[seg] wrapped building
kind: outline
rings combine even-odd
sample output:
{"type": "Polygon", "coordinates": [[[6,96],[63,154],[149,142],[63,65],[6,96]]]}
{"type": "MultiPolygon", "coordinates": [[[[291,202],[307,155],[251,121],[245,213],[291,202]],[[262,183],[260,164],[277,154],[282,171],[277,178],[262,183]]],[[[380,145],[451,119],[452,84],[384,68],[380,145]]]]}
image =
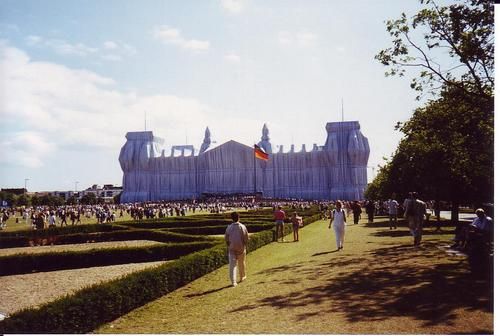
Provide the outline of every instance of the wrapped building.
{"type": "Polygon", "coordinates": [[[327,138],[323,146],[313,145],[312,150],[307,151],[304,144],[297,152],[293,144],[287,152],[280,145],[275,152],[271,143],[267,126],[263,126],[261,141],[257,144],[270,156],[267,161],[255,159],[253,145],[249,146],[232,140],[215,147],[212,141],[210,131],[206,129],[204,139],[198,152],[192,145],[171,146],[171,153],[165,153],[164,140],[153,135],[152,131],[138,132],[128,132],[126,136],[127,140],[121,150],[119,159],[123,174],[123,191],[120,202],[132,202],[191,199],[211,195],[259,194],[267,198],[284,198],[326,200],[342,199],[347,200],[362,200],[367,183],[367,164],[370,150],[367,138],[361,133],[359,122],[355,121],[326,123],[327,138]]]}

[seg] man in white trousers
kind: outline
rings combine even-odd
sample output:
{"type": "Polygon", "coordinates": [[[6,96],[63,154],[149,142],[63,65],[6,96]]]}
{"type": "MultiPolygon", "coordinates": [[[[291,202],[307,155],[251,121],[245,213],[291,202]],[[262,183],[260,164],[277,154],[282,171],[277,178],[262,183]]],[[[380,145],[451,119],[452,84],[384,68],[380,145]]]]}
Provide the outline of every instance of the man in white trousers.
{"type": "Polygon", "coordinates": [[[346,223],[346,216],[345,211],[342,207],[342,203],[338,200],[335,205],[335,209],[331,211],[331,219],[328,228],[331,228],[333,222],[333,228],[335,232],[337,246],[337,250],[342,250],[344,246],[345,229],[346,223]]]}
{"type": "Polygon", "coordinates": [[[229,269],[229,276],[233,287],[237,286],[236,275],[236,268],[238,268],[240,277],[240,282],[246,280],[246,249],[249,238],[247,228],[239,222],[239,214],[236,212],[232,212],[231,216],[233,223],[228,226],[225,233],[225,240],[228,247],[229,269]]]}

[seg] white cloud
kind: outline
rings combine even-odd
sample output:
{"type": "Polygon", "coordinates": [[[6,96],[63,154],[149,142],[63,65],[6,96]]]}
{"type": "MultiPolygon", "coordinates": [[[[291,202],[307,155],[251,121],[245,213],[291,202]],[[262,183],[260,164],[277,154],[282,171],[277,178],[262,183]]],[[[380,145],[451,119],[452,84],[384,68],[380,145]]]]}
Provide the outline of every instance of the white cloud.
{"type": "Polygon", "coordinates": [[[20,32],[20,30],[19,26],[15,24],[3,23],[0,22],[0,35],[2,35],[13,32],[18,33],[20,32]]]}
{"type": "Polygon", "coordinates": [[[42,42],[42,38],[40,36],[32,35],[31,35],[26,38],[26,43],[31,46],[37,45],[41,43],[42,42]]]}
{"type": "Polygon", "coordinates": [[[110,50],[116,49],[118,48],[118,44],[112,41],[105,41],[103,44],[104,49],[112,49],[110,50]]]}
{"type": "Polygon", "coordinates": [[[239,55],[238,55],[233,52],[226,54],[224,57],[225,60],[231,63],[240,63],[241,59],[239,55]]]}
{"type": "Polygon", "coordinates": [[[316,45],[319,38],[318,35],[311,32],[306,31],[302,31],[297,33],[293,33],[288,31],[280,31],[278,34],[278,41],[280,45],[285,46],[292,46],[302,48],[306,48],[313,47],[316,45]]]}
{"type": "Polygon", "coordinates": [[[315,45],[318,39],[318,35],[308,32],[299,32],[296,37],[297,37],[297,43],[299,47],[310,47],[315,45]]]}
{"type": "Polygon", "coordinates": [[[121,61],[122,59],[123,58],[119,55],[113,54],[106,54],[101,56],[102,59],[110,61],[121,61]]]}
{"type": "Polygon", "coordinates": [[[65,55],[74,55],[85,56],[96,53],[99,50],[96,48],[90,47],[82,43],[71,44],[63,40],[49,40],[46,42],[48,46],[53,48],[56,52],[65,55]]]}
{"type": "Polygon", "coordinates": [[[184,49],[195,51],[202,51],[210,49],[210,42],[201,40],[191,39],[187,39],[183,37],[178,29],[173,28],[164,25],[155,27],[152,34],[154,38],[164,43],[178,46],[184,49]]]}
{"type": "Polygon", "coordinates": [[[51,49],[59,54],[66,55],[72,55],[85,56],[96,53],[100,49],[96,48],[90,47],[82,43],[78,43],[72,44],[64,40],[58,39],[46,39],[42,37],[34,35],[31,35],[26,38],[26,42],[29,46],[33,46],[46,47],[51,49]]]}
{"type": "Polygon", "coordinates": [[[210,42],[208,41],[194,40],[188,40],[183,43],[183,48],[194,50],[205,50],[209,49],[210,45],[210,42]]]}
{"type": "MultiPolygon", "coordinates": [[[[144,111],[147,111],[148,125],[154,126],[155,134],[166,138],[168,146],[172,144],[173,139],[185,139],[185,132],[194,132],[190,140],[197,146],[202,142],[204,128],[210,124],[206,116],[215,114],[210,108],[193,99],[188,99],[171,95],[139,96],[132,92],[123,92],[116,89],[114,80],[86,70],[77,70],[53,63],[34,61],[22,50],[0,43],[0,120],[9,121],[0,125],[0,155],[2,162],[30,167],[40,167],[55,159],[54,154],[63,148],[79,149],[89,147],[98,150],[98,148],[119,152],[119,148],[124,144],[126,132],[143,130],[144,121],[144,111]]],[[[222,122],[223,127],[230,129],[230,125],[222,122]]]]}
{"type": "Polygon", "coordinates": [[[72,43],[59,39],[47,39],[43,37],[35,35],[31,35],[25,38],[25,41],[28,46],[35,47],[41,47],[48,48],[61,55],[75,55],[83,57],[91,55],[99,55],[102,59],[110,61],[119,61],[123,59],[122,55],[133,55],[137,53],[135,48],[127,44],[123,44],[113,41],[106,41],[102,44],[102,48],[92,47],[88,46],[83,43],[72,43]]]}
{"type": "Polygon", "coordinates": [[[224,10],[232,14],[237,14],[241,13],[246,5],[247,1],[245,0],[221,0],[220,2],[224,10]]]}
{"type": "Polygon", "coordinates": [[[134,47],[128,44],[124,43],[122,46],[122,47],[126,54],[133,55],[137,54],[137,49],[134,47]]]}
{"type": "Polygon", "coordinates": [[[0,162],[4,163],[15,162],[22,166],[33,168],[37,168],[44,165],[44,158],[53,152],[55,148],[53,144],[47,141],[43,136],[36,132],[32,132],[20,131],[22,132],[6,133],[7,134],[0,133],[0,151],[3,155],[0,155],[0,162]]]}
{"type": "Polygon", "coordinates": [[[278,40],[281,45],[291,45],[293,42],[294,37],[293,36],[290,32],[286,31],[280,31],[278,34],[278,40]]]}

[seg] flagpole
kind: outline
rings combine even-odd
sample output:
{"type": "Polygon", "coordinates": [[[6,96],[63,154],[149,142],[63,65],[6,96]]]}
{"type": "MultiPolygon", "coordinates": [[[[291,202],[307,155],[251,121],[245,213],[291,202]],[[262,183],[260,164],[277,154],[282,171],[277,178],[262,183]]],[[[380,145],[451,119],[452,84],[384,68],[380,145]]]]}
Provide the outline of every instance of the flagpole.
{"type": "Polygon", "coordinates": [[[254,150],[254,154],[253,152],[254,156],[253,154],[254,160],[254,192],[255,198],[257,193],[256,188],[256,162],[255,147],[254,150]]]}

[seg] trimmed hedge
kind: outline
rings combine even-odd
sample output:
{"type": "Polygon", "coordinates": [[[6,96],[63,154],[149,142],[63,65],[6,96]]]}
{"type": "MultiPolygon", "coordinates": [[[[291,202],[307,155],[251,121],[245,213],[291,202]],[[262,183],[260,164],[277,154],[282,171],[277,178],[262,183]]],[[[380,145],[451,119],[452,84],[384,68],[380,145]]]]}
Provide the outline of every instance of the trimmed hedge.
{"type": "MultiPolygon", "coordinates": [[[[214,226],[190,227],[168,228],[164,230],[168,232],[174,232],[187,234],[192,235],[218,235],[225,234],[225,231],[229,223],[225,223],[224,225],[214,226]]],[[[273,228],[275,224],[273,222],[268,224],[245,224],[249,232],[259,232],[264,230],[268,230],[273,228]]]]}
{"type": "MultiPolygon", "coordinates": [[[[122,224],[132,228],[149,229],[175,228],[179,227],[181,228],[192,227],[200,227],[228,225],[232,222],[230,218],[226,219],[219,215],[219,218],[208,218],[188,220],[179,221],[169,220],[161,219],[163,220],[148,220],[122,224]]],[[[258,218],[250,217],[241,219],[242,223],[247,224],[261,224],[266,222],[273,223],[272,217],[267,216],[267,218],[258,218]]]]}
{"type": "Polygon", "coordinates": [[[88,333],[104,323],[109,322],[127,313],[132,310],[175,290],[227,263],[226,250],[224,246],[220,244],[210,249],[188,255],[172,263],[134,273],[119,279],[87,288],[79,291],[73,295],[62,298],[37,308],[22,310],[0,322],[0,333],[88,333]]]}
{"type": "Polygon", "coordinates": [[[206,238],[178,233],[164,231],[142,230],[131,230],[112,231],[108,232],[80,233],[64,235],[57,235],[40,238],[24,237],[12,237],[0,238],[0,245],[2,248],[23,247],[35,245],[44,239],[47,240],[47,244],[39,244],[42,245],[47,245],[52,244],[56,245],[69,244],[77,244],[91,242],[104,242],[113,241],[136,240],[151,240],[161,242],[184,242],[206,240],[206,238]]]}
{"type": "Polygon", "coordinates": [[[56,235],[60,235],[76,233],[108,232],[119,230],[127,230],[130,228],[122,225],[114,224],[90,224],[86,225],[73,225],[61,227],[50,227],[46,229],[38,230],[31,230],[33,229],[8,232],[0,232],[0,246],[2,248],[1,239],[9,237],[22,237],[35,238],[48,237],[56,235]]]}
{"type": "Polygon", "coordinates": [[[202,241],[200,242],[179,243],[161,244],[143,247],[111,248],[82,251],[55,252],[39,254],[20,254],[0,257],[0,276],[16,274],[30,273],[36,271],[49,271],[121,264],[175,259],[188,254],[204,249],[209,248],[217,244],[215,241],[202,241]]]}
{"type": "Polygon", "coordinates": [[[218,218],[220,219],[191,220],[179,221],[154,220],[156,221],[147,220],[149,221],[143,221],[124,224],[131,228],[144,229],[161,229],[165,228],[186,227],[211,226],[224,225],[229,225],[230,221],[218,218]]]}
{"type": "Polygon", "coordinates": [[[82,234],[78,234],[62,236],[56,238],[56,244],[70,244],[85,243],[89,241],[100,242],[134,240],[151,240],[165,243],[180,242],[187,242],[207,240],[207,238],[198,236],[166,231],[148,230],[130,230],[126,231],[120,231],[100,233],[82,234]]]}
{"type": "MultiPolygon", "coordinates": [[[[227,263],[227,250],[224,244],[218,244],[212,248],[187,255],[171,263],[152,269],[143,270],[113,281],[100,284],[78,291],[74,294],[43,305],[37,308],[25,309],[14,314],[0,322],[0,333],[89,333],[101,325],[113,320],[194,280],[217,269],[227,263]]],[[[274,240],[274,230],[266,230],[253,235],[249,241],[248,253],[274,240]]],[[[305,226],[319,219],[321,215],[317,215],[304,219],[305,226]]],[[[292,225],[285,225],[285,233],[289,233],[292,225]]]]}

